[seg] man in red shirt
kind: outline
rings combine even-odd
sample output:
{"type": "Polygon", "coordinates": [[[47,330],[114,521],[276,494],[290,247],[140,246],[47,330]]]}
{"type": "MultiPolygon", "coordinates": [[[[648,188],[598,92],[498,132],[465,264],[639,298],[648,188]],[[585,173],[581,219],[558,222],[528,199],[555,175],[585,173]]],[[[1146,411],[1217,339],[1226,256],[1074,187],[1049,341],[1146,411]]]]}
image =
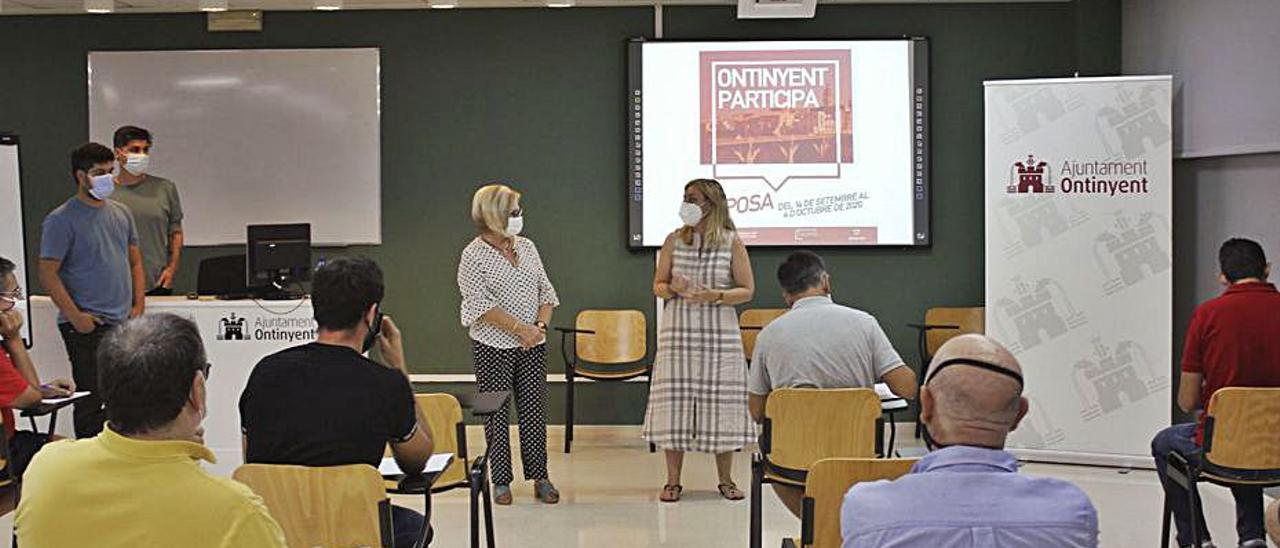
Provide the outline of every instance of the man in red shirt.
{"type": "Polygon", "coordinates": [[[0,334],[3,338],[3,344],[0,348],[0,412],[4,425],[4,433],[8,439],[13,471],[19,478],[33,454],[48,440],[46,435],[33,432],[16,430],[13,410],[35,406],[44,398],[70,395],[75,389],[74,383],[66,379],[57,379],[46,385],[41,385],[22,338],[23,316],[14,307],[23,297],[14,272],[15,264],[0,256],[0,334]]]}
{"type": "MultiPolygon", "coordinates": [[[[1194,312],[1187,332],[1182,360],[1178,403],[1180,408],[1197,416],[1198,422],[1174,425],[1158,433],[1151,443],[1158,473],[1174,514],[1179,546],[1191,546],[1189,509],[1186,492],[1168,479],[1165,468],[1166,458],[1174,450],[1193,463],[1199,462],[1203,443],[1203,408],[1218,389],[1229,387],[1280,387],[1280,295],[1274,285],[1266,282],[1270,269],[1259,243],[1244,239],[1230,239],[1223,243],[1219,252],[1220,270],[1219,281],[1227,287],[1222,295],[1201,304],[1194,312]]],[[[1239,546],[1243,548],[1265,547],[1261,488],[1238,487],[1231,489],[1236,503],[1239,546]]],[[[1209,535],[1202,514],[1194,517],[1206,539],[1209,535]]],[[[1209,540],[1203,546],[1214,546],[1209,540]]]]}

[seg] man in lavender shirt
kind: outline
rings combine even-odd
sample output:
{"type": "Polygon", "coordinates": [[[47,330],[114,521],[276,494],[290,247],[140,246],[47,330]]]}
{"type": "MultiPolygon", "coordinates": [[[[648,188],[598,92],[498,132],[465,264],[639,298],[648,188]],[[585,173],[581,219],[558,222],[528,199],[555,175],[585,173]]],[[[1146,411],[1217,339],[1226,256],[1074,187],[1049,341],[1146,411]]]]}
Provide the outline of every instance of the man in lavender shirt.
{"type": "Polygon", "coordinates": [[[1018,474],[1016,458],[1003,450],[1007,434],[1015,428],[1028,410],[1028,401],[1021,396],[1023,385],[1020,366],[1014,356],[993,340],[981,335],[964,335],[947,342],[934,358],[926,384],[920,392],[921,420],[927,428],[926,441],[932,450],[907,475],[892,482],[883,481],[853,485],[846,496],[842,510],[843,548],[879,547],[884,548],[927,546],[931,548],[1089,548],[1098,546],[1097,514],[1086,494],[1067,481],[1018,474]]]}

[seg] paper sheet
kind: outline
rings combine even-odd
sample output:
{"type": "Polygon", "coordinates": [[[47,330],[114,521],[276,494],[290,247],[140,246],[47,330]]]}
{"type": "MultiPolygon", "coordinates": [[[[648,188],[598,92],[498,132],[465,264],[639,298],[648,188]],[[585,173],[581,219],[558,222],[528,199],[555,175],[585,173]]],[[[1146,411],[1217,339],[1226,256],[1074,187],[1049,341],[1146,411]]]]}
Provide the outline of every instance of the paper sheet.
{"type": "MultiPolygon", "coordinates": [[[[432,454],[427,462],[424,471],[426,473],[435,473],[443,470],[448,464],[450,459],[454,455],[451,453],[432,454]]],[[[378,467],[379,473],[384,476],[389,476],[402,475],[403,473],[393,457],[384,457],[378,467]]]]}
{"type": "Polygon", "coordinates": [[[61,403],[68,400],[73,400],[81,398],[90,394],[90,391],[78,391],[67,397],[51,398],[46,398],[41,400],[42,404],[53,405],[61,403]]]}

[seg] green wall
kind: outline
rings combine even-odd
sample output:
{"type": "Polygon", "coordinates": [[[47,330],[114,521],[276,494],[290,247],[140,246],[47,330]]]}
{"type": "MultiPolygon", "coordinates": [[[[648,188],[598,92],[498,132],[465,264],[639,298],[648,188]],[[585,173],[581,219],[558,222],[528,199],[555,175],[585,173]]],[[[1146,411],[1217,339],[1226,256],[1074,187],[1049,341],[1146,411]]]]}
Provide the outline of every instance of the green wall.
{"type": "MultiPolygon", "coordinates": [[[[387,309],[407,333],[407,352],[416,373],[464,373],[470,370],[469,342],[457,319],[456,262],[473,231],[468,215],[470,193],[483,181],[507,180],[526,193],[527,234],[537,241],[563,302],[555,324],[567,322],[581,308],[621,307],[645,309],[653,326],[652,252],[629,252],[625,245],[624,42],[629,37],[652,36],[654,25],[650,8],[579,8],[564,10],[537,9],[304,13],[269,12],[262,33],[209,34],[202,14],[0,17],[0,129],[21,133],[27,242],[32,261],[39,243],[39,220],[74,190],[67,171],[67,153],[88,135],[86,52],[101,50],[324,47],[381,47],[383,246],[319,251],[324,254],[363,253],[380,261],[388,277],[387,309]]],[[[875,313],[908,364],[916,361],[914,332],[905,326],[931,306],[981,304],[983,290],[982,79],[1117,73],[1120,63],[1119,0],[1081,0],[1071,3],[820,6],[816,19],[799,21],[738,21],[732,7],[666,7],[664,29],[666,39],[819,38],[925,36],[931,40],[933,247],[929,249],[820,249],[829,261],[837,300],[875,313]]],[[[644,386],[589,386],[580,392],[579,423],[639,423],[644,405],[644,386]]],[[[772,274],[788,250],[753,250],[758,292],[752,306],[771,307],[782,304],[772,274]]],[[[186,249],[177,289],[191,291],[199,258],[226,253],[228,249],[186,249]]],[[[561,421],[561,385],[551,385],[551,421],[561,421]]],[[[230,177],[255,175],[238,171],[234,158],[219,158],[230,177]]],[[[563,371],[556,341],[549,370],[563,371]]],[[[165,153],[162,135],[156,153],[165,153]]]]}

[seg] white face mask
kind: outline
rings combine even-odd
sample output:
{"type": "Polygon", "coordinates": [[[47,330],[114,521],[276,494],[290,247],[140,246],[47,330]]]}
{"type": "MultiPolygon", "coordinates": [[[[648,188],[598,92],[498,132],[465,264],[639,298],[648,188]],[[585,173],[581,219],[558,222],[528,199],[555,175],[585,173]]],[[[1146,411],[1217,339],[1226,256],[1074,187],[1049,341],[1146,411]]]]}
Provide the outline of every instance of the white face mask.
{"type": "Polygon", "coordinates": [[[115,189],[114,177],[111,173],[90,177],[90,185],[89,194],[97,200],[106,200],[111,196],[115,189]]]}
{"type": "Polygon", "coordinates": [[[516,236],[520,234],[523,228],[523,216],[518,216],[516,217],[509,217],[507,227],[507,233],[511,236],[516,236]]]}
{"type": "Polygon", "coordinates": [[[149,166],[149,155],[138,153],[129,153],[123,168],[133,175],[141,175],[145,174],[149,166]]]}
{"type": "Polygon", "coordinates": [[[696,204],[685,202],[680,206],[679,216],[686,226],[695,226],[700,222],[704,214],[702,208],[696,204]]]}

